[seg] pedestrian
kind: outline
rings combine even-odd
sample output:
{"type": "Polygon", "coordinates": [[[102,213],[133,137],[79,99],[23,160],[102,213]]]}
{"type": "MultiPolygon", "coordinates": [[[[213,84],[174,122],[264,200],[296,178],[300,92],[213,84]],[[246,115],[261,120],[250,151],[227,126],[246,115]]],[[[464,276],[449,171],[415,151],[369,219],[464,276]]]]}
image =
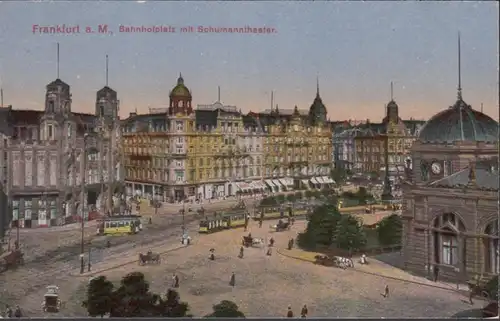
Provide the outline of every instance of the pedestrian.
{"type": "Polygon", "coordinates": [[[178,275],[175,274],[174,277],[174,288],[179,288],[179,279],[178,275]]]}
{"type": "Polygon", "coordinates": [[[470,305],[473,305],[474,304],[473,300],[474,292],[472,286],[469,290],[469,301],[470,305]]]}
{"type": "Polygon", "coordinates": [[[13,312],[9,305],[6,305],[5,316],[7,318],[11,318],[13,316],[13,312]]]}
{"type": "Polygon", "coordinates": [[[274,242],[274,238],[271,237],[270,241],[269,242],[269,246],[272,247],[273,246],[275,241],[274,242]]]}
{"type": "Polygon", "coordinates": [[[288,309],[287,314],[287,318],[293,318],[294,316],[293,312],[291,308],[291,306],[289,306],[288,309]]]}
{"type": "Polygon", "coordinates": [[[16,318],[20,318],[22,317],[22,313],[20,308],[19,305],[16,305],[16,309],[15,310],[14,315],[16,318]]]}
{"type": "Polygon", "coordinates": [[[436,264],[433,269],[433,272],[434,282],[437,282],[439,275],[439,268],[436,264]]]}
{"type": "Polygon", "coordinates": [[[230,279],[229,285],[233,287],[235,286],[235,274],[233,271],[230,279]]]}
{"type": "Polygon", "coordinates": [[[238,256],[239,258],[243,258],[244,256],[244,250],[243,245],[241,248],[240,246],[240,251],[238,256]]]}
{"type": "Polygon", "coordinates": [[[173,273],[172,278],[172,287],[175,288],[176,286],[175,287],[176,283],[176,275],[177,274],[173,273]]]}
{"type": "Polygon", "coordinates": [[[269,246],[266,254],[267,256],[271,256],[272,254],[272,248],[270,247],[269,246]]]}
{"type": "Polygon", "coordinates": [[[214,253],[215,249],[213,248],[210,249],[210,254],[209,259],[213,261],[214,259],[215,261],[215,257],[214,253]]]}
{"type": "Polygon", "coordinates": [[[110,248],[111,247],[111,243],[110,240],[107,240],[107,248],[110,248]]]}
{"type": "Polygon", "coordinates": [[[259,228],[262,228],[263,222],[262,218],[260,219],[259,220],[259,228]]]}
{"type": "Polygon", "coordinates": [[[307,305],[304,304],[303,308],[302,306],[301,314],[301,318],[306,318],[308,313],[308,310],[307,305]]]}
{"type": "Polygon", "coordinates": [[[381,295],[385,298],[388,298],[389,296],[389,289],[388,285],[386,285],[384,291],[385,292],[381,295]]]}

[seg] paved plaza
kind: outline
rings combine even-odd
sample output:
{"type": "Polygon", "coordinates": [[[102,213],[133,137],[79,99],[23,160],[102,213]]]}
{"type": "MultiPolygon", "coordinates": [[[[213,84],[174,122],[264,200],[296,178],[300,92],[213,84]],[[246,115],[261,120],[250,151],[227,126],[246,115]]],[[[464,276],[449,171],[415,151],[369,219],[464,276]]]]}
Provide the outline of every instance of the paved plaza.
{"type": "MultiPolygon", "coordinates": [[[[247,248],[243,259],[237,258],[242,236],[247,234],[242,229],[225,231],[208,235],[195,235],[196,223],[190,225],[193,242],[191,246],[179,248],[179,233],[174,233],[162,240],[107,255],[107,259],[93,264],[93,271],[107,276],[116,283],[128,272],[139,271],[144,273],[151,285],[151,290],[158,293],[165,293],[171,283],[172,273],[180,275],[180,294],[182,299],[190,304],[192,313],[197,317],[210,313],[212,305],[222,300],[233,300],[246,315],[257,317],[277,317],[284,316],[289,305],[293,308],[295,314],[299,314],[303,304],[308,304],[310,317],[448,317],[460,311],[472,308],[464,302],[464,297],[452,290],[434,286],[430,282],[381,264],[374,264],[378,270],[365,273],[352,269],[344,270],[319,266],[278,254],[289,250],[284,249],[289,238],[296,236],[305,224],[298,221],[291,231],[277,233],[270,231],[269,226],[275,222],[266,222],[261,229],[253,222],[249,231],[255,237],[261,237],[267,240],[271,237],[275,238],[277,248],[270,257],[265,255],[266,248],[247,248]],[[136,262],[138,252],[146,252],[149,248],[162,254],[162,265],[139,266],[136,262]],[[216,248],[216,261],[208,260],[209,248],[216,248]],[[236,273],[236,285],[233,289],[229,284],[230,272],[236,273]],[[381,294],[386,284],[391,288],[390,298],[384,298],[381,294]]],[[[0,276],[6,300],[12,304],[20,304],[28,316],[38,316],[42,314],[40,307],[46,285],[55,284],[60,287],[64,307],[58,316],[82,316],[86,314],[81,305],[90,275],[80,276],[76,264],[60,264],[48,265],[26,271],[24,267],[0,276]]]]}

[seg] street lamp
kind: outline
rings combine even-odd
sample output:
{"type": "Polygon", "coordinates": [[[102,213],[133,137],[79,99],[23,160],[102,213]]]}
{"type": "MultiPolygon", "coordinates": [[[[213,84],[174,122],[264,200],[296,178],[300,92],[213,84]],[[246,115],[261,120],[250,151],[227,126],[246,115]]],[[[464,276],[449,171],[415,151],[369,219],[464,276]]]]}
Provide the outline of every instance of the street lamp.
{"type": "Polygon", "coordinates": [[[86,138],[87,140],[89,134],[85,133],[83,139],[82,155],[81,174],[81,198],[80,202],[81,214],[81,242],[80,265],[80,273],[83,274],[85,269],[84,258],[84,222],[85,200],[85,192],[86,170],[86,146],[87,148],[86,142],[86,138]]]}

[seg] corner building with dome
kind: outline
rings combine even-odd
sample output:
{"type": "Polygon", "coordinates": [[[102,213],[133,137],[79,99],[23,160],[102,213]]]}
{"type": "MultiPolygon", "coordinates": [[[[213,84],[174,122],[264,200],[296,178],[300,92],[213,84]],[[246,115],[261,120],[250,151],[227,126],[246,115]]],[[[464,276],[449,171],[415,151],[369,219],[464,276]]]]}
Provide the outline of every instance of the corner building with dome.
{"type": "Polygon", "coordinates": [[[498,152],[498,123],[488,116],[474,109],[463,100],[459,85],[457,100],[454,105],[433,116],[422,128],[418,139],[411,148],[412,170],[407,172],[407,179],[404,186],[402,255],[405,269],[418,274],[425,275],[432,279],[465,282],[478,277],[488,279],[499,272],[498,213],[497,207],[499,183],[498,152]]]}

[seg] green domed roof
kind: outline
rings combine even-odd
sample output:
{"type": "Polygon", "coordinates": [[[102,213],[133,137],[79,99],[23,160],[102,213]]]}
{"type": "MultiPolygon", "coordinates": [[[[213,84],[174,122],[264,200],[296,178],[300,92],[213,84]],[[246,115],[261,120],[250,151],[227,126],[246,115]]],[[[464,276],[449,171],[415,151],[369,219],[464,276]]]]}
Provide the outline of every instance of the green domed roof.
{"type": "Polygon", "coordinates": [[[466,141],[473,141],[494,142],[498,141],[498,123],[488,116],[478,111],[474,110],[459,97],[455,105],[441,112],[434,116],[425,124],[420,133],[419,138],[420,142],[443,142],[466,141]]]}
{"type": "Polygon", "coordinates": [[[180,75],[177,81],[177,85],[174,87],[170,93],[170,97],[182,97],[191,98],[191,94],[188,88],[184,85],[184,81],[182,77],[182,75],[180,75]]]}

